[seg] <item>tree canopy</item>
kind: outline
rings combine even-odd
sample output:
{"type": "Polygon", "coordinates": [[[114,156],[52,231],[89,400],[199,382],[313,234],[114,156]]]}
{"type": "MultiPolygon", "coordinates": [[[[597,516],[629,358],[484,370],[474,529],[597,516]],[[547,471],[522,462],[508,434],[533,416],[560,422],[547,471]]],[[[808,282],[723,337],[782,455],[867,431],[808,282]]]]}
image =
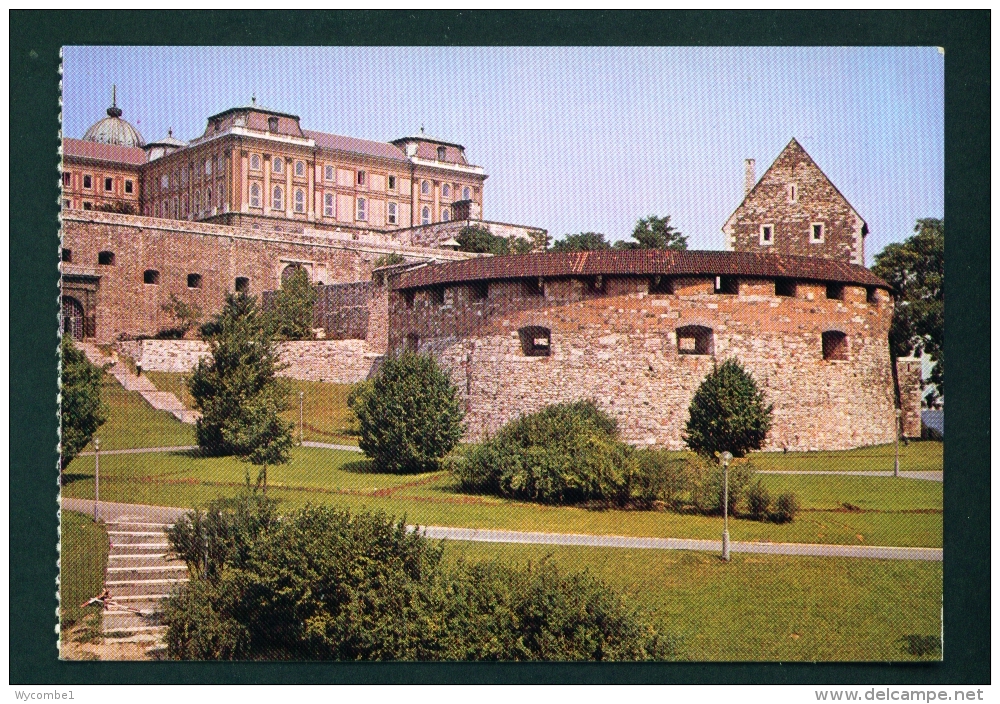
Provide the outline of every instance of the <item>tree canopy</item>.
{"type": "Polygon", "coordinates": [[[894,356],[920,356],[925,352],[937,362],[932,371],[930,381],[936,386],[938,395],[944,394],[944,223],[941,219],[928,218],[918,220],[915,226],[915,234],[902,243],[891,243],[875,256],[873,271],[896,289],[896,303],[890,334],[890,347],[894,356]]]}
{"type": "Polygon", "coordinates": [[[659,217],[655,215],[651,215],[638,221],[633,231],[632,236],[635,241],[619,241],[614,244],[615,249],[629,250],[644,249],[654,249],[687,250],[687,237],[670,225],[670,215],[659,217]]]}
{"type": "Polygon", "coordinates": [[[551,250],[557,252],[607,250],[611,249],[611,245],[606,239],[604,233],[590,232],[583,232],[575,234],[568,234],[562,239],[553,243],[551,250]]]}
{"type": "Polygon", "coordinates": [[[711,457],[716,453],[729,450],[735,457],[742,457],[749,451],[761,448],[772,425],[773,405],[766,405],[764,397],[753,378],[736,359],[728,359],[708,374],[696,392],[689,407],[689,419],[685,427],[684,439],[690,449],[704,456],[711,457]]]}
{"type": "Polygon", "coordinates": [[[275,336],[281,340],[309,340],[313,338],[314,307],[317,297],[317,292],[310,282],[308,274],[304,268],[298,266],[291,275],[283,279],[280,290],[275,293],[268,315],[275,336]]]}
{"type": "Polygon", "coordinates": [[[71,336],[63,335],[61,347],[61,394],[60,398],[61,428],[61,465],[64,469],[69,463],[89,442],[99,427],[105,422],[107,410],[101,399],[101,388],[103,369],[91,363],[73,343],[71,336]]]}

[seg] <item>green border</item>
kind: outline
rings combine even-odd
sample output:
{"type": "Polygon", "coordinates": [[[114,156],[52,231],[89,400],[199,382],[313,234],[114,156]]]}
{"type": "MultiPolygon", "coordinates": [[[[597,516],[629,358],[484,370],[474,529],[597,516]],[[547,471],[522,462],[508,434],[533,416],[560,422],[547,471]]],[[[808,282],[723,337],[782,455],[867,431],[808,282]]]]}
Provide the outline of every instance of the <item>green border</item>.
{"type": "Polygon", "coordinates": [[[989,293],[990,136],[989,85],[989,11],[659,12],[183,12],[11,11],[10,16],[10,319],[11,358],[10,543],[10,683],[469,683],[989,683],[990,677],[989,293]],[[560,664],[70,663],[57,661],[55,645],[56,515],[56,398],[57,260],[59,47],[66,44],[303,45],[399,45],[926,45],[946,47],[946,208],[949,234],[947,339],[949,370],[945,561],[945,662],[938,664],[894,665],[854,664],[673,664],[640,665],[560,664]]]}

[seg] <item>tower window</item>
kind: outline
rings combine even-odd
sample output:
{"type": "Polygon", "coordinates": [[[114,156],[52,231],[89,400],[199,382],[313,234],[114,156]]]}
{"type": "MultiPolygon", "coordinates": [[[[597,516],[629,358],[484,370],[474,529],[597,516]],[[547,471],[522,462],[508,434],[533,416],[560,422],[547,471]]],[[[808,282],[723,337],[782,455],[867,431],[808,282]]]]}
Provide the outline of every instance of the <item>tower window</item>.
{"type": "Polygon", "coordinates": [[[848,360],[848,348],[847,337],[845,333],[838,331],[827,331],[822,333],[822,345],[823,359],[828,360],[848,360]]]}
{"type": "Polygon", "coordinates": [[[760,245],[771,245],[774,241],[774,228],[773,224],[763,224],[760,228],[760,245]]]}
{"type": "Polygon", "coordinates": [[[834,283],[828,283],[826,287],[826,295],[827,299],[836,300],[844,300],[844,287],[842,284],[834,283]]]}
{"type": "Polygon", "coordinates": [[[387,208],[387,220],[389,224],[397,224],[397,203],[389,202],[387,208]]]}
{"type": "Polygon", "coordinates": [[[523,354],[530,357],[541,356],[550,356],[551,352],[551,329],[538,326],[527,326],[517,330],[520,340],[523,354]]]}
{"type": "Polygon", "coordinates": [[[115,256],[114,252],[110,251],[101,251],[98,255],[98,264],[101,265],[110,266],[115,264],[115,256]]]}
{"type": "Polygon", "coordinates": [[[811,230],[810,241],[813,243],[822,243],[824,240],[824,223],[811,223],[811,230]]]}
{"type": "Polygon", "coordinates": [[[391,175],[388,178],[388,190],[393,191],[396,189],[396,177],[391,175]]]}
{"type": "Polygon", "coordinates": [[[445,146],[439,146],[436,151],[437,153],[437,161],[443,161],[446,159],[446,155],[447,151],[445,146]]]}
{"type": "Polygon", "coordinates": [[[714,354],[714,337],[712,329],[704,326],[696,325],[691,325],[676,328],[678,354],[709,355],[714,354]]]}
{"type": "Polygon", "coordinates": [[[875,304],[878,302],[877,287],[866,287],[866,302],[870,304],[875,304]]]}
{"type": "Polygon", "coordinates": [[[268,127],[269,131],[277,131],[279,122],[278,117],[273,116],[268,118],[268,127]]]}
{"type": "Polygon", "coordinates": [[[463,199],[466,200],[470,200],[471,198],[471,193],[470,189],[467,185],[463,190],[463,199]]]}
{"type": "MultiPolygon", "coordinates": [[[[134,190],[133,180],[126,180],[124,186],[124,192],[128,194],[133,194],[134,190]]],[[[184,173],[186,174],[186,169],[184,173]]]]}
{"type": "Polygon", "coordinates": [[[737,278],[730,276],[717,276],[715,279],[714,293],[728,295],[738,295],[739,291],[739,287],[737,278]]]}
{"type": "MultiPolygon", "coordinates": [[[[204,166],[205,168],[204,172],[206,176],[211,176],[212,172],[212,160],[213,159],[209,158],[205,160],[204,166]]],[[[166,183],[164,182],[163,186],[166,187],[166,183]]],[[[163,178],[166,179],[166,177],[163,178]]]]}
{"type": "Polygon", "coordinates": [[[780,278],[775,280],[775,295],[781,297],[796,297],[796,285],[793,279],[780,278]]]}
{"type": "Polygon", "coordinates": [[[202,286],[202,276],[196,273],[192,273],[187,275],[187,288],[193,288],[200,289],[202,286]]]}
{"type": "Polygon", "coordinates": [[[788,184],[788,196],[789,202],[795,203],[797,201],[799,193],[798,192],[797,184],[788,184]]]}
{"type": "Polygon", "coordinates": [[[246,293],[249,291],[250,279],[247,277],[237,277],[235,280],[235,291],[241,293],[246,293]]]}
{"type": "Polygon", "coordinates": [[[143,274],[143,280],[144,284],[149,284],[154,285],[159,284],[160,278],[160,273],[156,270],[150,269],[146,269],[143,274]]]}

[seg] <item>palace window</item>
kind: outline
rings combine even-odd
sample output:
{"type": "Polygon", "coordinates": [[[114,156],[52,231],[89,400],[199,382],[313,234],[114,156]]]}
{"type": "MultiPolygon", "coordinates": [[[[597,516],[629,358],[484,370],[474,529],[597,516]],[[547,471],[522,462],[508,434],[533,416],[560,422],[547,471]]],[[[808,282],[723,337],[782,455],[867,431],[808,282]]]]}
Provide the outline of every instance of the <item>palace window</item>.
{"type": "Polygon", "coordinates": [[[463,200],[470,200],[471,198],[471,191],[470,189],[467,185],[463,190],[463,200]]]}
{"type": "Polygon", "coordinates": [[[335,169],[333,165],[325,165],[324,176],[326,181],[334,181],[335,177],[335,169]]]}
{"type": "Polygon", "coordinates": [[[442,188],[442,197],[447,198],[451,197],[451,186],[448,184],[444,184],[442,188]]]}
{"type": "Polygon", "coordinates": [[[366,172],[360,169],[357,173],[357,185],[361,186],[365,185],[366,181],[366,172]]]}
{"type": "Polygon", "coordinates": [[[63,199],[62,201],[62,205],[63,209],[67,209],[71,207],[71,200],[67,199],[63,199]]]}
{"type": "Polygon", "coordinates": [[[738,281],[735,277],[727,276],[717,276],[715,279],[714,294],[734,295],[738,295],[739,292],[738,281]]]}
{"type": "Polygon", "coordinates": [[[211,158],[207,158],[204,163],[204,172],[206,176],[211,176],[212,172],[212,162],[211,158]]]}
{"type": "Polygon", "coordinates": [[[127,194],[133,194],[134,190],[133,180],[125,180],[124,191],[127,194]]]}
{"type": "Polygon", "coordinates": [[[538,326],[527,326],[517,330],[520,340],[523,354],[530,357],[543,356],[549,356],[551,353],[551,329],[538,326]]]}
{"type": "Polygon", "coordinates": [[[397,224],[397,203],[389,202],[387,209],[387,220],[389,224],[397,224]]]}
{"type": "Polygon", "coordinates": [[[678,354],[709,355],[714,354],[714,337],[712,329],[704,326],[696,325],[689,325],[676,328],[678,354]]]}
{"type": "Polygon", "coordinates": [[[250,279],[247,277],[237,277],[235,280],[235,291],[241,293],[245,293],[249,292],[250,279]]]}
{"type": "Polygon", "coordinates": [[[110,251],[100,251],[98,255],[98,264],[108,266],[114,265],[115,261],[115,256],[114,252],[110,251]]]}
{"type": "Polygon", "coordinates": [[[844,285],[837,283],[828,283],[826,287],[826,295],[827,299],[836,300],[844,300],[844,285]]]}
{"type": "Polygon", "coordinates": [[[296,189],[294,199],[294,206],[295,212],[301,213],[305,213],[305,192],[301,189],[296,189]]]}
{"type": "Polygon", "coordinates": [[[256,183],[251,183],[249,191],[249,206],[255,208],[259,208],[261,200],[260,186],[256,183]]]}
{"type": "Polygon", "coordinates": [[[358,198],[357,203],[356,220],[363,221],[367,219],[366,210],[366,200],[363,198],[358,198]]]}
{"type": "Polygon", "coordinates": [[[188,166],[183,166],[180,173],[181,179],[181,185],[186,187],[188,180],[188,166]]]}
{"type": "Polygon", "coordinates": [[[260,156],[256,154],[252,154],[250,158],[250,169],[258,172],[261,168],[261,163],[260,156]]]}
{"type": "Polygon", "coordinates": [[[68,263],[72,263],[72,251],[66,248],[62,248],[61,257],[62,262],[68,263]]]}
{"type": "Polygon", "coordinates": [[[143,274],[143,280],[144,284],[149,284],[154,285],[159,284],[160,278],[160,274],[157,270],[151,269],[146,269],[143,274]]]}
{"type": "Polygon", "coordinates": [[[822,243],[824,240],[824,223],[812,223],[810,230],[811,233],[810,238],[810,242],[815,243],[822,243]]]}
{"type": "Polygon", "coordinates": [[[211,189],[206,189],[205,202],[205,207],[206,211],[210,210],[212,206],[212,193],[211,189]]]}
{"type": "Polygon", "coordinates": [[[92,188],[92,175],[84,175],[83,181],[83,185],[86,190],[92,188]]]}
{"type": "Polygon", "coordinates": [[[445,146],[439,146],[436,151],[437,153],[437,161],[444,161],[446,158],[446,154],[447,152],[445,146]]]}
{"type": "Polygon", "coordinates": [[[187,287],[190,288],[200,289],[202,286],[202,275],[195,273],[191,273],[187,275],[187,287]]]}
{"type": "Polygon", "coordinates": [[[827,331],[822,333],[822,351],[824,360],[839,360],[843,361],[848,360],[848,344],[846,334],[840,331],[827,331]]]}
{"type": "Polygon", "coordinates": [[[304,161],[298,160],[295,163],[295,177],[304,177],[306,174],[306,166],[304,161]]]}
{"type": "Polygon", "coordinates": [[[71,184],[71,172],[63,172],[62,177],[62,182],[63,186],[69,187],[71,184]]]}
{"type": "Polygon", "coordinates": [[[268,118],[268,130],[273,132],[278,129],[279,120],[277,116],[273,116],[268,118]]]}
{"type": "Polygon", "coordinates": [[[185,193],[182,200],[182,217],[187,217],[189,213],[189,196],[185,193]]]}
{"type": "Polygon", "coordinates": [[[283,192],[280,186],[275,186],[273,190],[272,197],[272,209],[275,210],[279,210],[279,211],[284,209],[283,200],[283,192]]]}
{"type": "Polygon", "coordinates": [[[326,193],[324,199],[324,215],[327,217],[334,217],[334,206],[335,208],[334,194],[330,193],[326,193]]]}
{"type": "Polygon", "coordinates": [[[442,211],[441,219],[444,223],[450,220],[450,212],[447,208],[442,211]]]}
{"type": "Polygon", "coordinates": [[[218,173],[221,175],[225,172],[225,156],[222,152],[218,156],[218,162],[217,160],[218,168],[218,173]]]}
{"type": "Polygon", "coordinates": [[[283,167],[283,160],[281,157],[275,156],[272,161],[272,171],[277,174],[282,173],[283,167]]]}
{"type": "Polygon", "coordinates": [[[172,205],[172,217],[176,219],[179,213],[179,204],[178,197],[174,197],[172,205]]]}
{"type": "Polygon", "coordinates": [[[396,177],[391,175],[388,178],[388,190],[393,191],[396,189],[396,177]]]}
{"type": "Polygon", "coordinates": [[[161,214],[163,218],[169,218],[169,200],[163,200],[162,205],[161,214]]]}
{"type": "Polygon", "coordinates": [[[113,191],[113,178],[106,177],[104,180],[104,191],[113,191]]]}
{"type": "Polygon", "coordinates": [[[774,241],[774,228],[773,224],[763,224],[760,228],[760,235],[759,240],[761,245],[772,245],[774,241]]]}
{"type": "Polygon", "coordinates": [[[421,184],[421,194],[425,195],[429,195],[431,191],[430,188],[430,182],[427,180],[423,180],[421,184]]]}
{"type": "Polygon", "coordinates": [[[200,192],[196,191],[193,198],[193,211],[196,215],[200,214],[200,192]]]}
{"type": "Polygon", "coordinates": [[[792,279],[780,278],[775,280],[775,295],[781,297],[796,297],[796,282],[792,279]]]}
{"type": "Polygon", "coordinates": [[[421,216],[421,220],[422,224],[430,224],[431,220],[430,219],[430,211],[429,207],[422,207],[421,216]]]}
{"type": "Polygon", "coordinates": [[[92,210],[92,203],[86,201],[84,202],[83,203],[83,210],[87,211],[92,210]]]}

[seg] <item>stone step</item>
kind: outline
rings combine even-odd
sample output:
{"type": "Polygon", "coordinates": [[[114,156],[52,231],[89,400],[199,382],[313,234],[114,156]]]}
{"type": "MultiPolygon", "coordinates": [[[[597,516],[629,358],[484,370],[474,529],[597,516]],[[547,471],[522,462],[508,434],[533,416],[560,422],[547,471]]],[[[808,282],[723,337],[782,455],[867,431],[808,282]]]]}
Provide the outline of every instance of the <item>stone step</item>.
{"type": "Polygon", "coordinates": [[[108,534],[111,547],[122,546],[126,546],[134,544],[149,545],[169,545],[164,532],[136,531],[125,531],[109,530],[108,534]]]}
{"type": "Polygon", "coordinates": [[[102,632],[106,633],[117,632],[132,632],[165,629],[165,625],[160,614],[149,616],[143,616],[129,612],[123,612],[105,611],[102,615],[102,632]]]}
{"type": "Polygon", "coordinates": [[[137,566],[107,567],[107,579],[112,581],[156,579],[165,578],[175,578],[186,575],[187,569],[186,564],[172,565],[160,564],[149,566],[137,566]]]}
{"type": "Polygon", "coordinates": [[[176,558],[167,559],[167,553],[156,553],[138,554],[128,553],[119,555],[109,554],[109,568],[168,566],[186,569],[186,563],[176,558]]]}
{"type": "Polygon", "coordinates": [[[157,596],[162,597],[167,596],[177,587],[188,581],[188,577],[178,578],[132,579],[110,579],[105,582],[105,586],[113,597],[126,596],[145,596],[150,597],[157,596]]]}
{"type": "Polygon", "coordinates": [[[169,543],[119,543],[111,545],[111,551],[113,554],[136,553],[154,554],[167,553],[170,549],[169,543]]]}

